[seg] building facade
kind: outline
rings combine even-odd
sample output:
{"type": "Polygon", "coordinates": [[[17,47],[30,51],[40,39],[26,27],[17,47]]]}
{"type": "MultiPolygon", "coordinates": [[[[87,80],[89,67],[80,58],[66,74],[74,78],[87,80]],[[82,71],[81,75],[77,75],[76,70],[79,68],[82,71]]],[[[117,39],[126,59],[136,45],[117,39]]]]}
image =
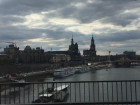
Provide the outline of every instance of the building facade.
{"type": "Polygon", "coordinates": [[[45,62],[45,58],[44,49],[40,48],[41,47],[36,47],[36,49],[31,49],[31,47],[30,46],[26,46],[24,50],[20,51],[19,54],[18,62],[21,63],[41,63],[45,62]]]}
{"type": "MultiPolygon", "coordinates": [[[[75,44],[72,36],[71,43],[69,46],[68,50],[66,51],[51,51],[45,52],[45,55],[51,57],[49,56],[53,56],[55,54],[62,54],[69,55],[71,59],[69,60],[74,61],[81,61],[82,59],[80,52],[78,48],[78,44],[76,42],[75,44]]],[[[49,60],[49,59],[48,58],[48,60],[49,60]]]]}
{"type": "Polygon", "coordinates": [[[69,45],[69,50],[68,48],[69,53],[73,54],[77,54],[76,55],[80,53],[78,48],[78,44],[76,42],[74,45],[74,41],[72,36],[71,43],[71,45],[69,45]]]}
{"type": "Polygon", "coordinates": [[[69,55],[61,54],[56,54],[50,59],[50,63],[51,61],[52,63],[56,62],[59,63],[57,62],[62,62],[65,61],[63,62],[70,61],[70,56],[69,55]]]}
{"type": "Polygon", "coordinates": [[[93,36],[92,34],[90,49],[88,50],[83,50],[83,55],[84,59],[90,61],[94,61],[96,56],[96,50],[93,36]]]}
{"type": "Polygon", "coordinates": [[[71,58],[71,61],[81,61],[82,59],[78,46],[78,45],[77,41],[74,45],[74,41],[72,36],[71,42],[71,46],[70,44],[69,47],[68,52],[71,58]]]}
{"type": "Polygon", "coordinates": [[[4,53],[8,55],[10,57],[8,58],[15,59],[17,60],[18,59],[19,51],[19,47],[17,47],[13,44],[11,44],[5,48],[4,49],[4,53]]]}

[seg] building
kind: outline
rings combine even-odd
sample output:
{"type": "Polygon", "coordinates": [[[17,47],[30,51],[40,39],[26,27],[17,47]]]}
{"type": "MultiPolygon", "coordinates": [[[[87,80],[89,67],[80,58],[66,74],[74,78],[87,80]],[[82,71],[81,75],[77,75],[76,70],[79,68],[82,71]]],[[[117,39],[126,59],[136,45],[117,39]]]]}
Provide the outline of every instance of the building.
{"type": "Polygon", "coordinates": [[[21,63],[41,63],[45,62],[45,56],[44,49],[40,48],[41,47],[36,47],[36,49],[31,49],[31,47],[27,45],[24,50],[20,50],[19,52],[19,56],[18,59],[19,57],[18,62],[21,63]]]}
{"type": "Polygon", "coordinates": [[[62,61],[66,62],[64,61],[70,61],[70,56],[69,55],[61,54],[55,54],[50,60],[50,62],[64,62],[62,61]]]}
{"type": "MultiPolygon", "coordinates": [[[[46,54],[44,55],[49,56],[47,55],[52,56],[55,54],[62,54],[69,55],[71,59],[69,60],[74,61],[81,61],[82,59],[80,52],[78,48],[78,44],[76,43],[74,43],[73,36],[71,40],[71,45],[69,45],[69,47],[67,51],[49,51],[44,53],[46,54]]],[[[49,60],[49,59],[48,58],[48,60],[49,60]]]]}
{"type": "Polygon", "coordinates": [[[78,44],[76,42],[74,45],[74,41],[72,36],[71,43],[71,45],[69,45],[69,50],[68,48],[69,53],[79,55],[80,51],[79,53],[78,44]]]}
{"type": "Polygon", "coordinates": [[[0,52],[0,66],[5,65],[10,65],[14,63],[14,59],[13,58],[9,58],[11,57],[9,56],[3,52],[0,52]]]}
{"type": "Polygon", "coordinates": [[[94,60],[96,56],[96,50],[93,36],[92,34],[90,49],[88,50],[83,50],[83,55],[85,60],[90,61],[94,61],[94,60]]]}
{"type": "Polygon", "coordinates": [[[136,55],[136,52],[132,51],[124,51],[123,54],[130,55],[136,55]]]}
{"type": "Polygon", "coordinates": [[[77,41],[74,45],[73,35],[72,37],[71,41],[71,45],[69,45],[69,47],[68,52],[71,58],[71,61],[81,61],[82,59],[78,46],[77,41]]]}
{"type": "Polygon", "coordinates": [[[4,49],[4,53],[8,55],[11,59],[16,59],[17,60],[18,59],[19,51],[19,47],[17,47],[13,44],[11,44],[5,48],[4,49]]]}
{"type": "Polygon", "coordinates": [[[34,63],[39,63],[50,62],[50,58],[51,60],[53,56],[57,54],[60,54],[62,59],[60,59],[58,55],[56,62],[62,61],[61,60],[65,60],[66,57],[68,62],[69,60],[74,61],[78,61],[82,60],[82,58],[78,48],[78,44],[76,43],[74,43],[73,36],[71,40],[71,45],[69,45],[69,47],[67,51],[52,51],[44,52],[44,49],[40,48],[41,47],[36,47],[36,49],[33,48],[33,49],[29,46],[28,45],[23,49],[25,50],[19,50],[19,47],[14,46],[14,44],[10,44],[8,47],[4,48],[4,54],[6,54],[9,58],[14,59],[15,62],[18,63],[27,63],[25,64],[34,63]],[[64,59],[63,59],[62,54],[63,56],[65,55],[64,59]]]}

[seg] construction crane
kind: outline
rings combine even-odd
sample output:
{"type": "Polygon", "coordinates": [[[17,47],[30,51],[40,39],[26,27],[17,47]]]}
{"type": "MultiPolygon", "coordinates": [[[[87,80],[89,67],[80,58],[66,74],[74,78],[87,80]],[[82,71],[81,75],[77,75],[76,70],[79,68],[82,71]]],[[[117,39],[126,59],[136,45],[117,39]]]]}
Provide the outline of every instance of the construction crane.
{"type": "Polygon", "coordinates": [[[4,43],[9,43],[15,46],[16,46],[16,43],[12,42],[6,42],[4,43]]]}
{"type": "Polygon", "coordinates": [[[109,54],[109,65],[111,63],[110,59],[110,55],[111,51],[109,50],[107,50],[109,54]]]}
{"type": "Polygon", "coordinates": [[[1,43],[9,43],[16,46],[16,43],[12,42],[0,42],[1,43]]]}

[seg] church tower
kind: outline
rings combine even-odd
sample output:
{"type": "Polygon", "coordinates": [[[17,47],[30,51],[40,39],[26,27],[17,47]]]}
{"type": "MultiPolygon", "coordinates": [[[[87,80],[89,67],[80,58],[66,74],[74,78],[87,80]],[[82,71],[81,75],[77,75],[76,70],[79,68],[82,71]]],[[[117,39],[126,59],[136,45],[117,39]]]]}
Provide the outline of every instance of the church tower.
{"type": "Polygon", "coordinates": [[[95,60],[96,56],[96,52],[94,40],[93,35],[92,36],[91,40],[90,49],[88,50],[83,50],[84,59],[88,61],[94,62],[93,61],[95,60]]]}
{"type": "Polygon", "coordinates": [[[72,34],[71,45],[74,45],[73,35],[72,34]]]}
{"type": "Polygon", "coordinates": [[[93,35],[92,36],[90,48],[91,51],[95,51],[95,46],[94,42],[93,35]]]}
{"type": "Polygon", "coordinates": [[[93,35],[92,36],[90,48],[90,55],[92,56],[96,56],[96,52],[95,47],[93,35]]]}
{"type": "Polygon", "coordinates": [[[67,50],[74,54],[79,54],[78,44],[76,43],[74,43],[73,36],[72,34],[71,45],[69,45],[69,50],[67,50]]]}

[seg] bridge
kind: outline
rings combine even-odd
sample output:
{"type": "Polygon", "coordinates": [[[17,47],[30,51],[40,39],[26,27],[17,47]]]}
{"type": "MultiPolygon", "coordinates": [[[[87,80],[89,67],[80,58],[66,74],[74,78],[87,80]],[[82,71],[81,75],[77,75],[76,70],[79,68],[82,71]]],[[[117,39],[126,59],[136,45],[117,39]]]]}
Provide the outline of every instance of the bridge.
{"type": "Polygon", "coordinates": [[[140,60],[135,60],[123,59],[119,59],[121,60],[112,61],[108,61],[96,62],[95,66],[96,65],[100,65],[107,64],[111,63],[112,64],[116,67],[127,67],[140,65],[140,60]],[[133,64],[133,63],[137,63],[138,64],[133,64]]]}
{"type": "Polygon", "coordinates": [[[112,63],[116,66],[114,67],[128,67],[132,66],[132,63],[140,63],[140,60],[126,60],[122,59],[124,60],[119,60],[112,63]]]}
{"type": "MultiPolygon", "coordinates": [[[[55,88],[56,87],[64,85],[69,85],[69,89],[68,94],[63,102],[53,102],[48,104],[50,105],[50,104],[55,105],[57,104],[62,105],[68,105],[75,104],[80,105],[85,104],[83,105],[96,104],[140,104],[140,80],[122,80],[120,81],[77,81],[57,82],[28,82],[24,83],[25,85],[26,86],[21,86],[23,83],[0,83],[0,90],[2,86],[6,88],[9,85],[14,85],[11,88],[3,90],[0,94],[0,104],[32,104],[32,101],[37,100],[35,99],[39,98],[39,93],[52,86],[53,83],[55,88]]],[[[36,103],[39,104],[46,104],[48,103],[36,103]]]]}

